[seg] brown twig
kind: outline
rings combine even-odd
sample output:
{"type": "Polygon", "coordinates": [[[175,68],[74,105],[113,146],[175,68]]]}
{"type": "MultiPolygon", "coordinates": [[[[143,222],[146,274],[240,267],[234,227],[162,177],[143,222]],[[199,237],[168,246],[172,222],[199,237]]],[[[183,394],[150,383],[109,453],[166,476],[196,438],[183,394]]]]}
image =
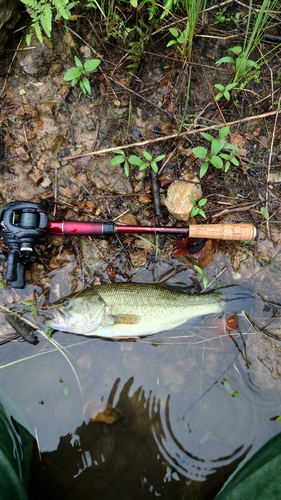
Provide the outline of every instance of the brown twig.
{"type": "Polygon", "coordinates": [[[226,126],[230,126],[255,120],[264,118],[275,115],[276,115],[276,121],[279,112],[280,114],[280,110],[273,111],[264,113],[258,115],[250,116],[237,120],[232,121],[230,122],[213,124],[213,125],[207,127],[188,130],[180,133],[176,133],[157,138],[129,144],[126,145],[116,146],[109,148],[80,154],[67,157],[64,158],[64,160],[71,160],[83,157],[95,156],[97,155],[109,153],[117,150],[124,149],[139,147],[150,144],[166,141],[177,138],[183,138],[186,136],[199,134],[199,133],[221,128],[226,126]]]}

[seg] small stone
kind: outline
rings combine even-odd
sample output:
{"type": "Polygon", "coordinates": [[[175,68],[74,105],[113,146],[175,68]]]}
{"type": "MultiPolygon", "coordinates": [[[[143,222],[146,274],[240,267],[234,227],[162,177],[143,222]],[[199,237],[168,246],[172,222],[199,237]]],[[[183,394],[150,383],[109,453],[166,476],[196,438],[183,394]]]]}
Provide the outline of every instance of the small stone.
{"type": "Polygon", "coordinates": [[[41,181],[41,185],[43,188],[47,188],[51,186],[52,182],[50,178],[48,177],[46,177],[43,181],[42,183],[41,181]]]}
{"type": "Polygon", "coordinates": [[[143,194],[139,196],[139,202],[142,204],[147,204],[151,202],[151,197],[149,195],[143,194]]]}
{"type": "Polygon", "coordinates": [[[28,154],[23,147],[19,147],[15,149],[16,153],[20,159],[20,160],[26,162],[24,161],[28,161],[30,157],[29,156],[28,154]]]}
{"type": "Polygon", "coordinates": [[[135,267],[133,268],[138,268],[142,267],[146,265],[146,260],[147,254],[146,250],[143,249],[136,252],[130,252],[130,257],[132,264],[135,267]]]}
{"type": "Polygon", "coordinates": [[[194,206],[189,197],[193,197],[197,201],[202,198],[202,191],[199,179],[195,174],[191,173],[187,173],[178,180],[173,181],[169,187],[167,191],[167,195],[164,201],[164,203],[171,215],[173,215],[177,220],[186,221],[188,220],[191,211],[194,206]]]}
{"type": "Polygon", "coordinates": [[[33,172],[31,172],[28,176],[29,178],[36,186],[40,184],[40,183],[43,179],[43,176],[41,172],[35,171],[33,172]]]}
{"type": "Polygon", "coordinates": [[[90,47],[86,46],[81,46],[79,50],[80,50],[80,51],[83,55],[85,59],[90,59],[92,56],[92,49],[91,51],[90,47]]]}

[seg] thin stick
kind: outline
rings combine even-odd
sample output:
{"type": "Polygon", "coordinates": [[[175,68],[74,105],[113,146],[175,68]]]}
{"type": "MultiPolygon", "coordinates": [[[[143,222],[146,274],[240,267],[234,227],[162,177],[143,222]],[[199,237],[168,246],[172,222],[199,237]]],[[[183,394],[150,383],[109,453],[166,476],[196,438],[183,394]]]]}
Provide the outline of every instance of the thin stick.
{"type": "Polygon", "coordinates": [[[184,132],[167,135],[166,136],[125,145],[117,146],[105,149],[80,154],[67,157],[64,158],[64,160],[72,160],[83,157],[95,156],[98,155],[112,152],[117,150],[124,149],[139,147],[150,144],[166,141],[177,138],[183,138],[190,135],[195,135],[199,133],[209,131],[215,129],[219,129],[226,126],[230,126],[255,120],[265,118],[271,116],[276,115],[276,122],[279,114],[281,110],[274,111],[263,113],[258,115],[250,116],[237,120],[232,121],[230,122],[214,124],[207,127],[188,130],[184,132]]]}
{"type": "MultiPolygon", "coordinates": [[[[268,190],[268,186],[270,175],[271,164],[273,151],[274,142],[275,138],[277,123],[278,114],[276,114],[273,129],[271,142],[269,156],[268,160],[267,177],[266,197],[266,201],[265,206],[266,210],[266,214],[268,214],[268,194],[269,194],[268,190]]],[[[267,220],[266,219],[267,230],[269,239],[270,239],[269,221],[267,220]]],[[[279,102],[280,104],[280,100],[279,98],[279,102]]]]}

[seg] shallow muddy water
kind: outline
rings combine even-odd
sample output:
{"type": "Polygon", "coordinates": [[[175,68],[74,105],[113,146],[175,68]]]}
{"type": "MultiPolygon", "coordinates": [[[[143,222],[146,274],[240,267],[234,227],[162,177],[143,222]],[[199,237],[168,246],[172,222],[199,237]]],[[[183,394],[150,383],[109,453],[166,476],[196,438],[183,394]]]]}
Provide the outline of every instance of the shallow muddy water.
{"type": "MultiPolygon", "coordinates": [[[[233,272],[228,257],[221,253],[217,253],[208,269],[209,282],[223,263],[228,269],[217,279],[217,284],[239,284],[241,293],[245,291],[250,297],[241,304],[256,329],[243,316],[238,315],[238,328],[232,327],[231,312],[219,316],[209,316],[187,323],[180,328],[141,339],[135,342],[108,341],[59,332],[54,333],[51,341],[38,331],[39,345],[33,345],[16,341],[0,346],[0,376],[1,386],[17,406],[15,417],[23,416],[37,441],[33,466],[31,498],[57,498],[72,499],[77,498],[120,499],[161,497],[165,498],[212,499],[229,475],[271,437],[280,431],[280,423],[274,420],[280,413],[280,383],[278,370],[267,369],[258,379],[259,371],[264,366],[263,351],[252,354],[249,340],[267,337],[257,328],[274,320],[275,336],[279,332],[278,317],[278,286],[272,287],[277,275],[276,263],[262,268],[253,259],[240,272],[233,272]],[[114,408],[119,412],[111,422],[106,415],[106,404],[110,411],[114,408]],[[105,415],[102,421],[90,421],[86,406],[94,420],[99,412],[105,415]]],[[[74,261],[52,274],[53,284],[64,282],[59,293],[63,296],[69,292],[76,262],[74,261]]],[[[142,269],[133,281],[153,282],[152,275],[165,273],[169,263],[164,260],[150,268],[142,269]]],[[[9,306],[13,300],[25,299],[31,294],[32,286],[21,291],[1,290],[1,303],[9,306]]],[[[184,270],[172,282],[190,285],[194,277],[191,270],[184,270]]],[[[9,331],[3,317],[2,325],[3,331],[9,331]]],[[[278,364],[278,351],[275,359],[270,359],[272,364],[278,364]]],[[[50,296],[50,303],[57,298],[53,292],[50,296]]],[[[39,324],[48,311],[44,311],[39,318],[39,324]]],[[[30,313],[25,315],[34,322],[30,313]]],[[[278,346],[278,341],[270,339],[278,346]]]]}

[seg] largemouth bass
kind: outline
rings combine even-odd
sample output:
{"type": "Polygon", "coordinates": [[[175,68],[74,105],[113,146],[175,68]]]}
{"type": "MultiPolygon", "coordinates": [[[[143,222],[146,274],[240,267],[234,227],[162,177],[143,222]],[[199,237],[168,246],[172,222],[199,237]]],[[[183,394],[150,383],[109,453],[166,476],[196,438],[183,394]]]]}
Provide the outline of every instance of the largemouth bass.
{"type": "Polygon", "coordinates": [[[173,329],[178,326],[193,318],[213,313],[221,313],[227,301],[221,292],[208,292],[200,294],[188,294],[174,287],[156,284],[124,283],[112,283],[84,289],[81,293],[74,294],[55,303],[51,309],[55,319],[45,320],[45,325],[55,329],[78,334],[108,338],[131,338],[149,335],[173,329]]]}

